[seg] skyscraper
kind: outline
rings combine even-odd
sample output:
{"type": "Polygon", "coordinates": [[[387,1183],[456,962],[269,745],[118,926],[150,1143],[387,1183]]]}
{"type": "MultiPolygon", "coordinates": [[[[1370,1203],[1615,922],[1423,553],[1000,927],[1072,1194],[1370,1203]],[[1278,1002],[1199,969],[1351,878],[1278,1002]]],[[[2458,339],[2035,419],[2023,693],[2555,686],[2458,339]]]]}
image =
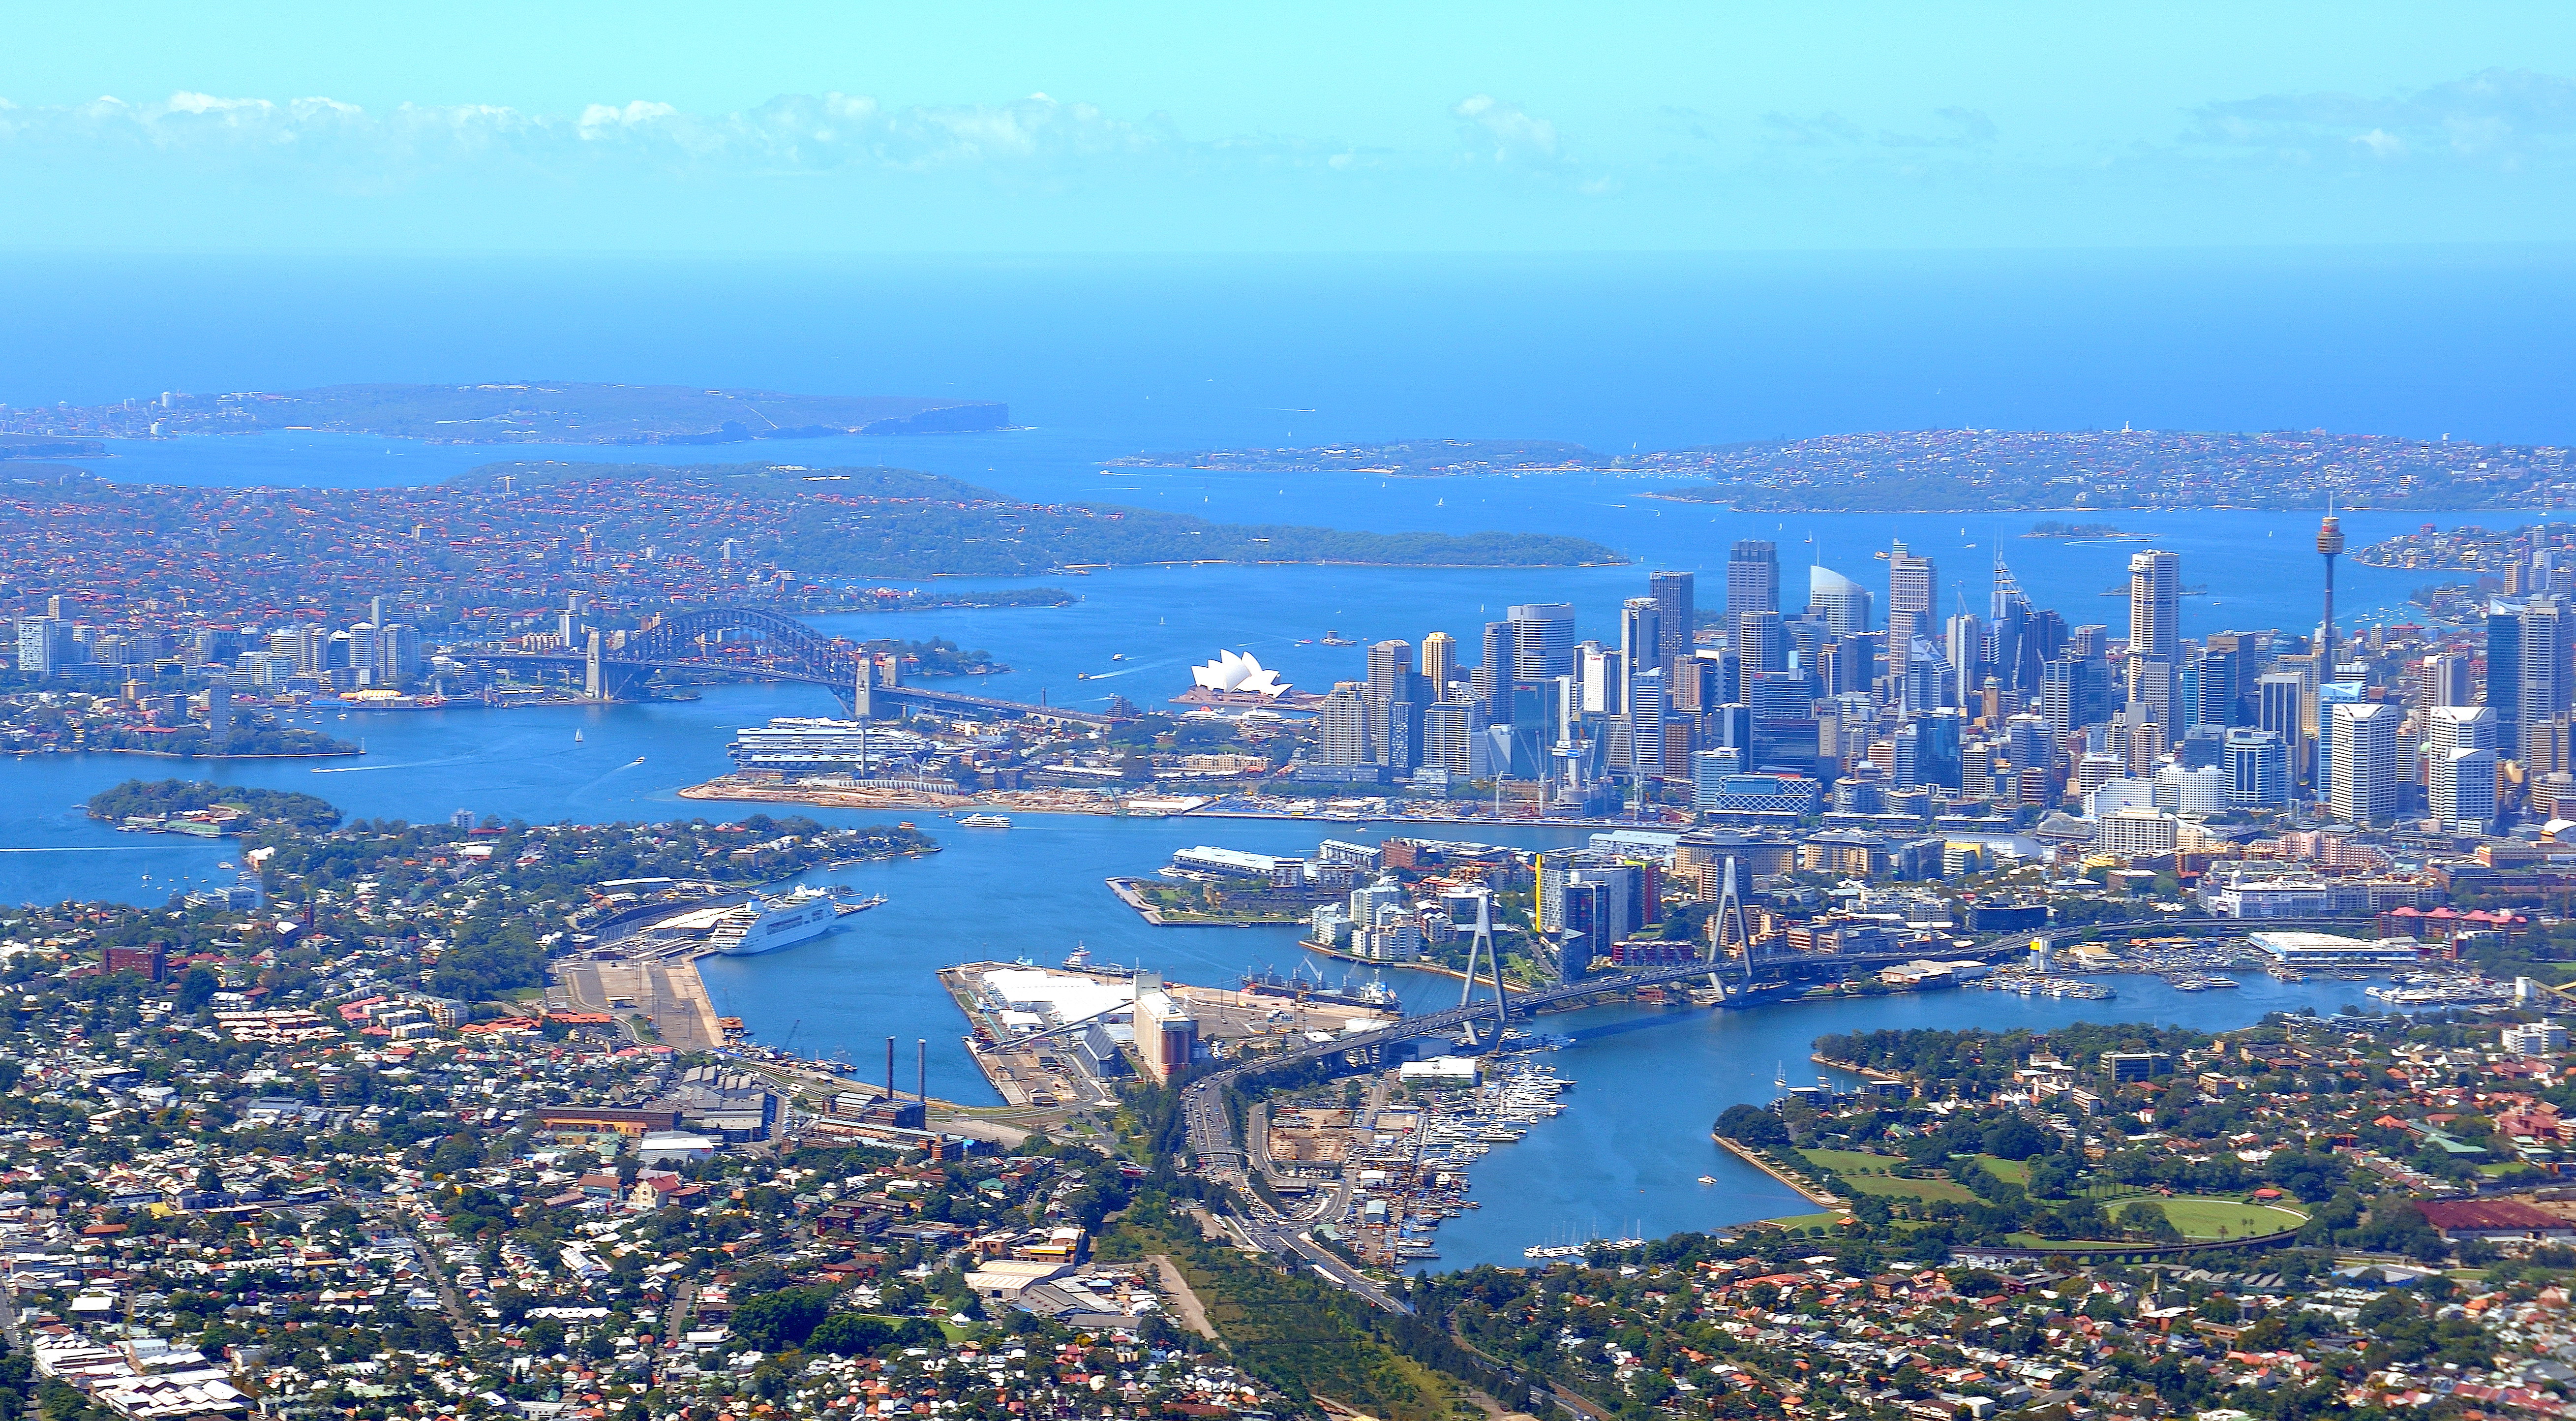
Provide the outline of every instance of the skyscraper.
{"type": "Polygon", "coordinates": [[[1515,679],[1521,682],[1536,682],[1570,674],[1576,611],[1570,603],[1542,603],[1511,606],[1508,613],[1514,648],[1513,662],[1515,679]]]}
{"type": "Polygon", "coordinates": [[[1607,715],[1623,714],[1626,707],[1626,681],[1628,661],[1622,652],[1587,641],[1578,645],[1576,679],[1579,710],[1585,713],[1607,715]]]}
{"type": "Polygon", "coordinates": [[[2394,704],[2366,702],[2341,702],[2331,705],[2332,754],[2329,801],[2333,814],[2356,825],[2378,824],[2393,818],[2397,810],[2397,769],[2396,730],[2403,713],[2394,704]]]}
{"type": "Polygon", "coordinates": [[[2141,718],[2166,727],[2174,726],[2175,679],[2173,663],[2162,657],[2133,655],[2128,662],[2129,677],[2128,704],[2137,710],[2141,718]]]}
{"type": "Polygon", "coordinates": [[[2471,705],[2471,658],[2464,654],[2453,653],[2425,657],[2420,665],[2417,686],[2417,704],[2428,707],[2450,707],[2471,705]]]}
{"type": "Polygon", "coordinates": [[[1856,636],[1872,630],[1872,601],[1870,593],[1859,584],[1821,565],[1810,567],[1810,587],[1809,608],[1823,615],[1830,630],[1835,636],[1856,636]]]}
{"type": "Polygon", "coordinates": [[[2061,742],[2073,732],[2100,720],[2098,684],[2101,676],[2101,663],[2063,655],[2044,664],[2040,700],[2041,714],[2052,737],[2061,742]]]}
{"type": "Polygon", "coordinates": [[[2428,808],[2444,828],[2479,833],[2496,814],[2497,720],[2489,707],[2435,706],[2424,713],[2422,751],[2425,761],[2428,808]]]}
{"type": "Polygon", "coordinates": [[[1986,674],[1985,652],[1986,638],[1984,626],[1974,614],[1963,612],[1951,616],[1946,626],[1948,658],[1951,666],[1953,683],[1951,701],[1971,715],[1977,714],[1970,706],[1986,674]]]}
{"type": "Polygon", "coordinates": [[[2228,780],[2228,802],[2231,807],[2246,808],[2276,807],[2288,804],[2290,791],[2287,749],[2280,736],[2270,731],[2240,727],[2228,731],[2223,747],[2228,780]]]}
{"type": "Polygon", "coordinates": [[[1661,633],[1662,602],[1652,597],[1635,597],[1623,601],[1620,615],[1618,649],[1628,674],[1633,675],[1645,670],[1661,668],[1665,663],[1666,652],[1661,633]]]}
{"type": "Polygon", "coordinates": [[[1472,772],[1470,738],[1473,721],[1468,705],[1455,702],[1443,702],[1427,707],[1424,712],[1424,764],[1444,769],[1453,776],[1464,777],[1472,772]]]}
{"type": "Polygon", "coordinates": [[[2150,656],[2173,660],[2179,652],[2178,612],[2179,586],[2179,558],[2171,551],[2153,550],[2134,553],[2130,560],[2130,617],[2129,650],[2131,657],[2150,656]]]}
{"type": "MultiPolygon", "coordinates": [[[[2528,601],[2520,611],[2517,665],[2519,684],[2516,709],[2522,725],[2567,713],[2571,706],[2571,690],[2570,619],[2555,601],[2546,598],[2528,601]]],[[[2495,675],[2490,662],[2490,679],[2495,675]]]]}
{"type": "Polygon", "coordinates": [[[1727,600],[1725,609],[1730,630],[1745,612],[1779,611],[1779,575],[1776,546],[1771,540],[1738,540],[1732,547],[1727,566],[1727,600]]]}
{"type": "Polygon", "coordinates": [[[1393,707],[1400,703],[1413,706],[1419,702],[1413,691],[1412,646],[1407,642],[1394,638],[1373,644],[1368,652],[1367,709],[1367,738],[1370,762],[1392,764],[1389,739],[1393,707]]]}
{"type": "MultiPolygon", "coordinates": [[[[1755,676],[1785,672],[1788,668],[1788,640],[1779,612],[1747,610],[1732,614],[1732,630],[1738,656],[1739,674],[1742,684],[1749,684],[1755,676]]],[[[1746,700],[1750,697],[1742,693],[1739,687],[1733,699],[1746,700]]]]}
{"type": "Polygon", "coordinates": [[[1320,761],[1325,765],[1350,766],[1368,763],[1368,719],[1364,682],[1341,681],[1325,697],[1321,710],[1320,761]]]}
{"type": "Polygon", "coordinates": [[[1892,671],[1906,663],[1912,638],[1928,635],[1932,630],[1937,581],[1933,559],[1911,555],[1902,541],[1893,544],[1889,560],[1888,660],[1892,671]]]}
{"type": "Polygon", "coordinates": [[[2488,707],[2437,707],[2427,710],[2422,719],[2422,752],[2429,760],[2460,748],[2498,749],[2496,716],[2488,707]]]}
{"type": "Polygon", "coordinates": [[[2493,749],[2459,748],[2448,752],[2428,764],[2427,784],[2429,810],[2445,829],[2470,833],[2484,833],[2497,813],[2497,755],[2493,749]]]}
{"type": "Polygon", "coordinates": [[[2264,674],[2256,682],[2256,727],[2276,735],[2284,746],[2293,786],[2301,780],[2305,759],[2305,721],[2306,689],[2303,677],[2295,672],[2282,671],[2264,674]]]}
{"type": "Polygon", "coordinates": [[[2521,742],[2519,702],[2520,690],[2519,655],[2521,634],[2519,609],[2499,602],[2489,604],[2485,630],[2486,671],[2483,703],[2497,712],[2499,744],[2517,745],[2521,742]]]}
{"type": "Polygon", "coordinates": [[[1400,695],[1377,712],[1382,721],[1381,744],[1375,747],[1377,761],[1386,765],[1399,778],[1410,776],[1422,765],[1424,757],[1424,733],[1420,703],[1400,695]]]}
{"type": "Polygon", "coordinates": [[[2036,641],[2028,633],[2032,608],[1997,549],[1993,567],[1989,614],[1991,671],[2004,688],[2028,692],[2037,689],[2040,666],[2054,650],[2025,644],[2036,641]]]}
{"type": "Polygon", "coordinates": [[[2246,670],[2253,663],[2245,634],[2220,632],[2209,637],[2206,645],[2193,659],[2197,667],[2194,698],[2188,707],[2190,724],[2224,727],[2244,723],[2241,708],[2247,686],[2246,670]]]}
{"type": "Polygon", "coordinates": [[[72,646],[71,625],[54,616],[28,616],[19,618],[16,624],[18,643],[18,670],[22,675],[39,676],[59,674],[71,658],[68,654],[72,646]]]}
{"type": "Polygon", "coordinates": [[[1667,702],[1661,670],[1649,670],[1630,677],[1628,720],[1632,752],[1630,768],[1639,780],[1659,778],[1664,774],[1664,724],[1667,702]]]}
{"type": "Polygon", "coordinates": [[[1695,573],[1664,571],[1649,574],[1649,593],[1658,606],[1659,663],[1668,667],[1692,654],[1695,624],[1695,573]]]}
{"type": "Polygon", "coordinates": [[[1428,699],[1435,702],[1445,698],[1451,685],[1457,678],[1457,641],[1444,631],[1435,631],[1426,635],[1421,644],[1421,674],[1427,685],[1428,699]]]}
{"type": "Polygon", "coordinates": [[[1412,646],[1399,638],[1376,642],[1368,651],[1367,676],[1370,693],[1381,701],[1395,698],[1405,693],[1412,673],[1412,646]]]}

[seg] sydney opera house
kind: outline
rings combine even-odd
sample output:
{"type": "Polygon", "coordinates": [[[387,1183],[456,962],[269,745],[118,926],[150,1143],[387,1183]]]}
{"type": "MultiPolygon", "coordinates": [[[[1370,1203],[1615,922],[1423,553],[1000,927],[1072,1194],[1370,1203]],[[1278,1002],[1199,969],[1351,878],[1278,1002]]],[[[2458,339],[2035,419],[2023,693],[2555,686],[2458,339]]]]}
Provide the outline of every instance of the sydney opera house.
{"type": "Polygon", "coordinates": [[[1252,654],[1222,650],[1215,659],[1192,669],[1193,686],[1172,700],[1177,704],[1275,710],[1305,710],[1320,702],[1320,697],[1295,691],[1272,670],[1264,667],[1252,654]]]}

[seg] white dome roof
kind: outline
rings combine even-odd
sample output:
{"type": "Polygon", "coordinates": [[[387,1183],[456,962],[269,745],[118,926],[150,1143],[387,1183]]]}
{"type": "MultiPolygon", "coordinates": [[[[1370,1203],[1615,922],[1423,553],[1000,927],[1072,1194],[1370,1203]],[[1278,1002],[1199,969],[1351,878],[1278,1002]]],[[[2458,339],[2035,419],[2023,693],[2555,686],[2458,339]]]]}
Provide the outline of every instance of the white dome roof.
{"type": "Polygon", "coordinates": [[[1249,653],[1221,651],[1218,657],[1192,671],[1194,683],[1201,688],[1222,693],[1246,692],[1271,697],[1282,696],[1290,687],[1279,680],[1275,672],[1261,666],[1257,659],[1249,653]]]}
{"type": "Polygon", "coordinates": [[[1834,571],[1819,565],[1811,566],[1811,597],[1842,597],[1866,591],[1861,585],[1834,571]]]}

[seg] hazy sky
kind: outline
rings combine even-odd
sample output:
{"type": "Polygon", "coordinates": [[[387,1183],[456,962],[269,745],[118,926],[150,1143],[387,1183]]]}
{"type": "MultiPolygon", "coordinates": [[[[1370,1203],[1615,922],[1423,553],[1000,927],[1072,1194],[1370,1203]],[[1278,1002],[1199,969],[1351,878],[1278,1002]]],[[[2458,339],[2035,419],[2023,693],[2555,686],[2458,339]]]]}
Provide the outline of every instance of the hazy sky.
{"type": "Polygon", "coordinates": [[[2059,246],[2565,240],[2576,222],[2576,13],[2564,4],[1724,4],[717,4],[339,3],[27,6],[11,12],[0,58],[0,247],[20,249],[1389,250],[2059,246]]]}

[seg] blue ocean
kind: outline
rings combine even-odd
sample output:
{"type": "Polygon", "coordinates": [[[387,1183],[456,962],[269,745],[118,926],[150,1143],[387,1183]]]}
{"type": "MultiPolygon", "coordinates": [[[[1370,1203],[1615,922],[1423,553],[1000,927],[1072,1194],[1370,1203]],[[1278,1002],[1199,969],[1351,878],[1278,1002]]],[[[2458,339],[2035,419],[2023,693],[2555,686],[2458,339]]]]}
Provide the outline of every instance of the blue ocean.
{"type": "Polygon", "coordinates": [[[0,267],[0,403],[96,402],[182,390],[280,389],[353,381],[619,380],[841,393],[951,394],[1009,401],[1021,421],[1123,450],[1431,435],[1567,439],[1606,451],[1886,428],[2304,428],[2542,444],[2569,439],[2567,329],[2576,322],[2576,246],[1653,255],[658,258],[526,256],[254,258],[10,255],[0,267]]]}

